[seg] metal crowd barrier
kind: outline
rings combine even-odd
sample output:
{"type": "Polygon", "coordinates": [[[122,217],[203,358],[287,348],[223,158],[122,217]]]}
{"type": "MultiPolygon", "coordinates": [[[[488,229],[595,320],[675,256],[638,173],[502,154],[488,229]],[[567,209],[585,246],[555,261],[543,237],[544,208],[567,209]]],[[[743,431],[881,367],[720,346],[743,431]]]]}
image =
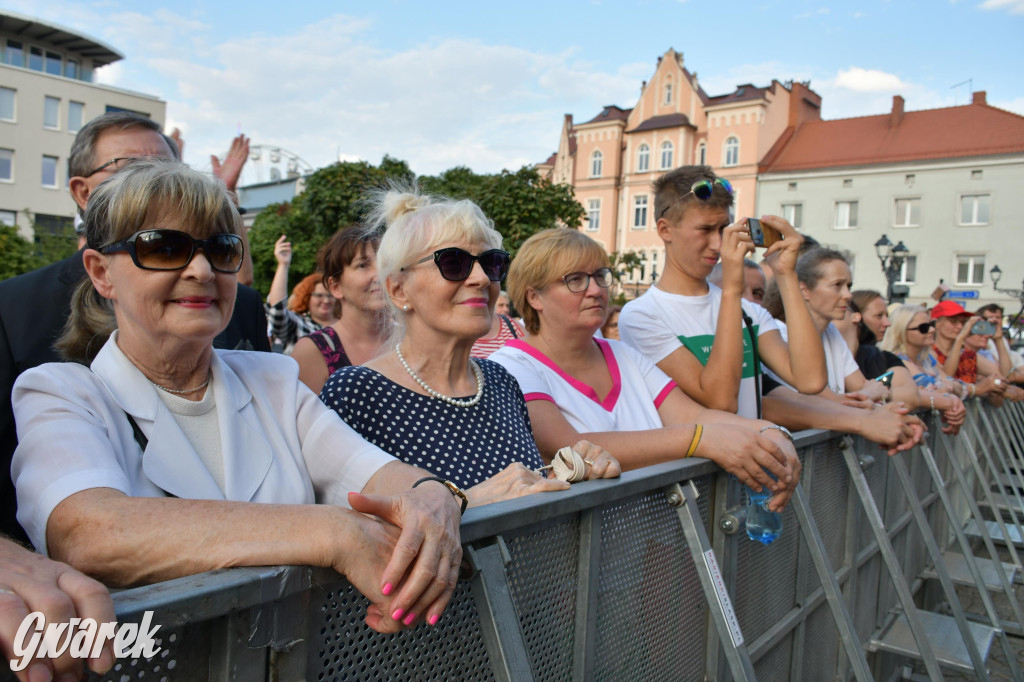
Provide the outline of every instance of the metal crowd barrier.
{"type": "MultiPolygon", "coordinates": [[[[833,432],[804,431],[795,440],[803,465],[802,490],[783,514],[784,533],[769,547],[749,540],[743,530],[738,484],[706,460],[685,460],[627,473],[617,480],[585,482],[564,493],[531,496],[467,511],[461,534],[474,574],[462,583],[439,625],[386,636],[372,632],[361,623],[368,602],[333,571],[303,567],[265,567],[224,570],[116,593],[119,622],[137,622],[151,610],[163,651],[150,660],[122,660],[103,680],[318,680],[796,680],[897,679],[912,663],[935,679],[944,652],[920,645],[914,653],[884,644],[887,633],[913,622],[950,598],[934,587],[936,571],[930,551],[954,549],[979,502],[999,519],[1011,549],[1015,524],[1002,522],[1007,505],[1020,504],[1019,490],[996,499],[986,493],[985,474],[1001,474],[1005,492],[1023,475],[1024,415],[1019,404],[996,409],[973,406],[961,435],[947,438],[931,423],[926,445],[891,459],[876,445],[833,432]],[[1003,471],[986,470],[982,453],[1003,457],[1003,471]],[[931,542],[920,533],[922,520],[931,531],[931,542]]],[[[1019,619],[992,629],[1002,643],[1021,624],[1019,619]]],[[[996,525],[975,522],[975,530],[995,542],[996,525]]]]}

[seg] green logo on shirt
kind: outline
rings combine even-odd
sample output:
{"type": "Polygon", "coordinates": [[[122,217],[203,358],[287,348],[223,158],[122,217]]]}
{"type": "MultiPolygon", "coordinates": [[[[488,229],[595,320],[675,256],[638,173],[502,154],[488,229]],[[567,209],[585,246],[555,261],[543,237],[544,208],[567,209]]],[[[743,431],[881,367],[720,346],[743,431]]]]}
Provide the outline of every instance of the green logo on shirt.
{"type": "MultiPolygon", "coordinates": [[[[714,341],[714,335],[685,336],[679,335],[679,339],[682,344],[691,351],[701,364],[706,366],[714,341]]],[[[753,352],[748,334],[745,327],[743,333],[743,363],[742,378],[752,378],[754,374],[753,352]]],[[[755,337],[759,334],[759,325],[753,325],[753,330],[755,337]]]]}

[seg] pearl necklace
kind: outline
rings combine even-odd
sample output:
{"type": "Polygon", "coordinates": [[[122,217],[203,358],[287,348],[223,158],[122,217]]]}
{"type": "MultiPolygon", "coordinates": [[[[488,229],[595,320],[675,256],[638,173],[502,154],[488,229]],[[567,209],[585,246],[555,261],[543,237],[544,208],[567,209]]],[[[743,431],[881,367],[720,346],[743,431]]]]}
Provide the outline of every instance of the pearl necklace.
{"type": "Polygon", "coordinates": [[[470,364],[473,370],[477,384],[477,390],[475,396],[469,399],[461,400],[440,393],[432,388],[414,372],[403,356],[400,349],[400,343],[396,343],[394,349],[401,364],[412,378],[431,396],[457,407],[472,407],[479,403],[483,395],[485,380],[481,369],[476,361],[470,360],[470,364]]]}
{"type": "Polygon", "coordinates": [[[150,383],[156,387],[168,393],[179,395],[185,395],[199,391],[207,387],[210,382],[209,375],[208,378],[201,384],[195,387],[187,389],[172,389],[158,384],[147,378],[150,383]]]}

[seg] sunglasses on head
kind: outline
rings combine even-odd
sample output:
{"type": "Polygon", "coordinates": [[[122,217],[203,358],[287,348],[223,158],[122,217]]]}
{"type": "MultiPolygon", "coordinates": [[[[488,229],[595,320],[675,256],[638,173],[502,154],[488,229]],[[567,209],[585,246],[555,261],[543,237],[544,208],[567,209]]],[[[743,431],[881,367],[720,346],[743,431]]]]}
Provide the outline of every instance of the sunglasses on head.
{"type": "Polygon", "coordinates": [[[402,271],[418,264],[433,260],[443,278],[449,281],[461,282],[468,278],[475,262],[479,263],[486,277],[492,282],[500,282],[507,274],[511,257],[509,253],[499,249],[492,249],[475,256],[463,249],[455,247],[450,247],[437,250],[432,254],[401,268],[402,271]]]}
{"type": "Polygon", "coordinates": [[[923,323],[918,325],[909,327],[908,329],[916,331],[921,334],[925,334],[929,333],[934,326],[934,320],[929,322],[923,323]]]}
{"type": "Polygon", "coordinates": [[[241,268],[244,251],[243,242],[239,235],[228,233],[216,234],[206,239],[197,239],[184,232],[170,229],[150,229],[137,232],[128,238],[98,249],[100,253],[107,254],[126,252],[130,255],[135,265],[141,269],[170,271],[184,269],[189,265],[197,250],[202,249],[214,271],[226,273],[237,273],[241,268]]]}
{"type": "MultiPolygon", "coordinates": [[[[707,201],[712,197],[715,185],[719,186],[731,196],[734,191],[732,185],[726,180],[722,178],[716,178],[713,180],[704,179],[696,182],[691,186],[691,190],[680,198],[680,202],[691,194],[701,201],[707,201]]],[[[673,204],[668,204],[660,213],[659,218],[663,217],[666,212],[673,204]]]]}

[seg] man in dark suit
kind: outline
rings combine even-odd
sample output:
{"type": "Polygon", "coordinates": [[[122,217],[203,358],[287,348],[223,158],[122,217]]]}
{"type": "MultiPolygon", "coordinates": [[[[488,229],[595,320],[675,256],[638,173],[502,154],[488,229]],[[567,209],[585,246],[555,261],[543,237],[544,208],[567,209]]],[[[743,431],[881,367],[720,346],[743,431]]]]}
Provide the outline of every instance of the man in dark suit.
{"type": "MultiPolygon", "coordinates": [[[[69,315],[71,297],[85,275],[81,250],[66,259],[0,283],[0,442],[0,533],[27,543],[27,538],[15,518],[16,499],[10,475],[10,464],[17,442],[11,399],[13,384],[21,373],[40,364],[61,361],[53,347],[69,315]]],[[[85,210],[89,196],[100,183],[133,159],[143,157],[179,158],[177,143],[165,136],[154,121],[134,114],[118,112],[96,117],[80,130],[73,143],[69,157],[69,189],[81,212],[85,210]]],[[[239,283],[233,315],[227,327],[213,342],[216,348],[270,351],[265,313],[260,293],[239,283]]]]}

